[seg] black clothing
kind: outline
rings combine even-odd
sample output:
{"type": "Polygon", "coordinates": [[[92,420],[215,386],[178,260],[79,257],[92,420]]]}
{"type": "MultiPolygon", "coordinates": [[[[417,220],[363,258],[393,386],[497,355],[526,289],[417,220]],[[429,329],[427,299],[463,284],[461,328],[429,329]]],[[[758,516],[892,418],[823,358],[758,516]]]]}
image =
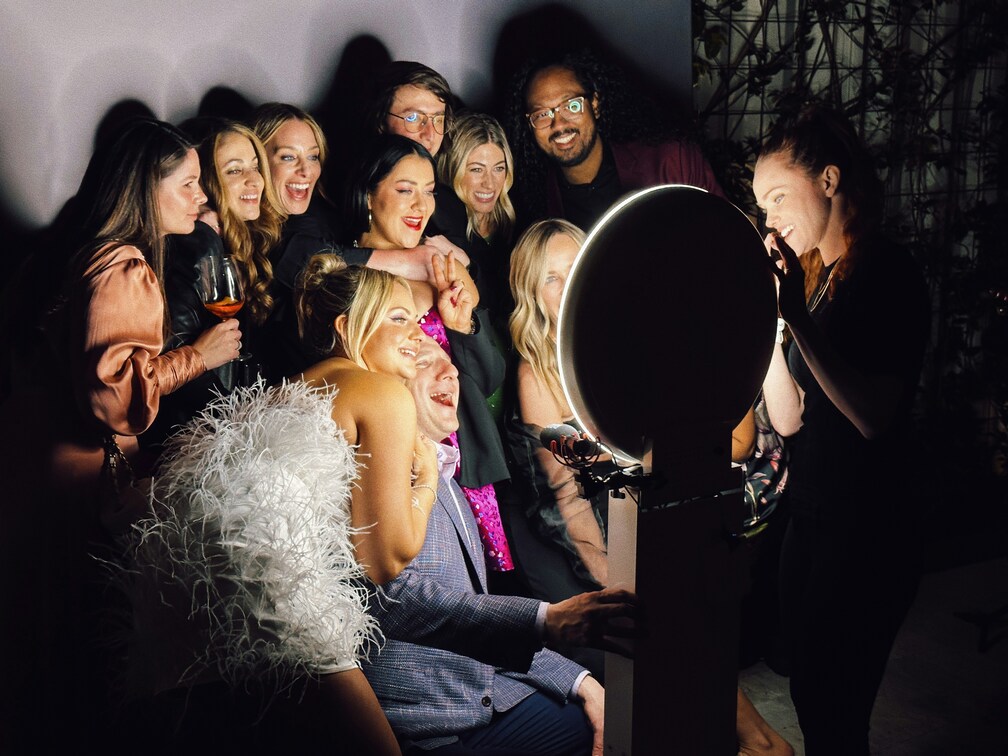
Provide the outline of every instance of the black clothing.
{"type": "Polygon", "coordinates": [[[498,345],[505,352],[509,345],[508,319],[514,308],[509,282],[510,260],[512,245],[509,240],[497,233],[488,241],[475,232],[471,237],[466,234],[468,221],[465,205],[449,186],[438,189],[436,211],[428,227],[427,235],[443,234],[447,239],[466,252],[471,260],[468,270],[476,285],[480,295],[480,305],[488,311],[498,345]]]}
{"type": "Polygon", "coordinates": [[[864,376],[897,376],[903,388],[893,425],[876,439],[866,439],[826,396],[794,344],[788,352],[789,371],[805,392],[802,429],[789,440],[790,455],[788,490],[792,515],[780,554],[780,596],[784,637],[789,646],[791,691],[808,754],[867,754],[870,714],[895,635],[912,602],[918,579],[918,558],[913,525],[920,499],[916,492],[922,474],[914,466],[910,411],[919,376],[930,322],[927,295],[922,276],[908,252],[878,237],[862,242],[848,253],[858,255],[853,271],[837,285],[833,300],[823,299],[810,315],[839,356],[864,376]]]}
{"type": "MultiPolygon", "coordinates": [[[[790,372],[805,393],[801,430],[789,439],[790,464],[788,485],[793,497],[793,511],[810,513],[831,520],[849,517],[855,507],[858,514],[873,514],[876,502],[905,489],[914,479],[910,469],[912,436],[910,412],[920,373],[930,321],[927,294],[919,269],[906,251],[879,238],[862,242],[860,249],[850,251],[860,257],[852,273],[836,287],[835,298],[824,297],[810,315],[839,356],[863,376],[897,376],[903,389],[892,427],[879,437],[868,441],[833,404],[811,374],[797,346],[792,344],[787,354],[790,372]],[[838,476],[844,473],[849,467],[858,496],[850,497],[850,490],[837,485],[838,476]]],[[[823,271],[823,283],[831,271],[823,271]]]]}
{"type": "Polygon", "coordinates": [[[474,311],[478,321],[476,334],[465,334],[445,328],[451,352],[451,360],[459,372],[460,398],[458,412],[459,426],[457,438],[462,460],[458,482],[462,487],[475,488],[507,479],[509,475],[500,434],[485,400],[502,385],[505,373],[505,362],[491,335],[487,314],[481,307],[474,311]]]}
{"type": "Polygon", "coordinates": [[[324,201],[316,196],[305,213],[288,217],[283,226],[280,242],[270,256],[274,275],[270,291],[275,304],[262,328],[260,352],[267,380],[271,383],[295,376],[319,360],[319,356],[302,346],[297,327],[297,317],[293,297],[298,276],[310,258],[315,254],[331,252],[341,255],[349,264],[365,264],[369,256],[369,250],[354,250],[337,244],[337,234],[330,224],[324,201]]]}
{"type": "MultiPolygon", "coordinates": [[[[164,280],[166,303],[170,314],[172,331],[164,346],[164,351],[193,343],[204,331],[221,321],[204,308],[200,284],[199,260],[206,256],[225,257],[223,241],[219,234],[207,224],[197,221],[193,232],[187,235],[169,235],[166,239],[166,263],[164,280]]],[[[244,307],[237,315],[242,333],[242,352],[251,355],[248,359],[234,360],[206,372],[172,392],[161,396],[158,412],[153,423],[138,439],[143,448],[157,450],[175,428],[186,423],[202,410],[216,395],[229,393],[237,386],[250,384],[259,374],[262,367],[253,352],[256,344],[257,327],[251,323],[244,307]]]]}
{"type": "Polygon", "coordinates": [[[615,161],[612,152],[607,145],[603,142],[603,159],[599,170],[594,179],[586,184],[569,184],[563,177],[562,173],[557,173],[559,192],[565,213],[565,218],[586,232],[622,197],[625,192],[619,178],[615,161]]]}

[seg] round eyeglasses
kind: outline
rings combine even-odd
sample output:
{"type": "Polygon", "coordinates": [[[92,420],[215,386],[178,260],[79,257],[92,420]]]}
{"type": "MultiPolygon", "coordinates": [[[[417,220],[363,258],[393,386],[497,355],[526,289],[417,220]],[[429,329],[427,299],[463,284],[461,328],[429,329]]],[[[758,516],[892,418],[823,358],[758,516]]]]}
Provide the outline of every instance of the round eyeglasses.
{"type": "Polygon", "coordinates": [[[566,110],[572,120],[579,120],[584,111],[586,96],[582,95],[568,100],[554,107],[539,110],[526,114],[530,124],[535,129],[542,129],[550,127],[559,113],[566,110]]]}
{"type": "Polygon", "coordinates": [[[431,115],[416,111],[412,111],[401,115],[389,112],[388,115],[398,118],[403,120],[406,131],[410,133],[420,133],[427,125],[430,122],[435,132],[443,135],[446,123],[446,115],[443,113],[431,115]]]}

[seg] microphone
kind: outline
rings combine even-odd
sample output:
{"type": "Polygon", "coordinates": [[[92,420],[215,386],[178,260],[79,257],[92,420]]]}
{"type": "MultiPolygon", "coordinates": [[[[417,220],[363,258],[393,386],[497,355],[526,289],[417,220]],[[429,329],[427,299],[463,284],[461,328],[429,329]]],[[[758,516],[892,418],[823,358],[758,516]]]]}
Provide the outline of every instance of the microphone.
{"type": "Polygon", "coordinates": [[[571,425],[559,423],[543,427],[540,434],[540,441],[543,447],[557,454],[566,460],[572,457],[586,461],[591,458],[605,453],[604,449],[595,441],[580,438],[580,432],[571,425]],[[552,448],[555,442],[557,449],[552,448]]]}

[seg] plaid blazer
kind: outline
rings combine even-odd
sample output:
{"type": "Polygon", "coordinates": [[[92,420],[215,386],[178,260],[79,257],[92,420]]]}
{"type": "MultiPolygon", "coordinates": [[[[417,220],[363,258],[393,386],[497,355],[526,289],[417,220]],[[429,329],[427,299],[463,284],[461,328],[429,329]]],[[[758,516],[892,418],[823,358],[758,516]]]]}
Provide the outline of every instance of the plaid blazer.
{"type": "Polygon", "coordinates": [[[540,601],[523,597],[486,594],[486,570],[475,519],[457,483],[442,479],[428,525],[425,543],[420,553],[397,578],[384,585],[370,608],[388,639],[380,653],[362,666],[396,734],[435,747],[455,740],[455,733],[488,725],[494,711],[506,711],[537,690],[563,701],[583,668],[542,646],[535,623],[540,601]]]}

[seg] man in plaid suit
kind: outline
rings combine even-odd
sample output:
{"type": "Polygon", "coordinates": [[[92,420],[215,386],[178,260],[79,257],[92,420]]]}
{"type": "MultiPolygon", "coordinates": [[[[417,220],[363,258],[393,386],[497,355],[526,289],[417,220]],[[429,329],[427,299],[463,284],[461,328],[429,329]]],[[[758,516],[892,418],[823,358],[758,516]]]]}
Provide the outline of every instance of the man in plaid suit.
{"type": "MultiPolygon", "coordinates": [[[[486,569],[474,516],[452,476],[458,451],[443,445],[438,451],[443,470],[422,551],[398,577],[383,586],[371,608],[388,640],[380,653],[362,666],[407,754],[435,750],[439,753],[468,754],[494,749],[493,754],[579,754],[602,753],[603,689],[583,668],[542,646],[544,641],[604,645],[609,618],[632,615],[635,597],[627,591],[612,589],[583,594],[554,605],[523,597],[486,594],[486,569]]],[[[410,387],[417,405],[418,429],[432,439],[446,438],[457,426],[458,372],[442,349],[429,338],[418,353],[417,374],[410,387]]]]}

